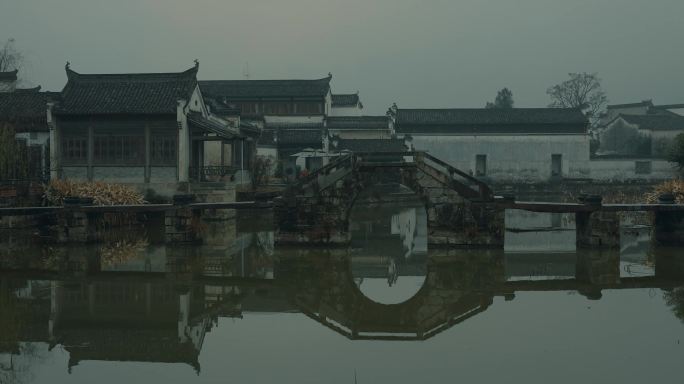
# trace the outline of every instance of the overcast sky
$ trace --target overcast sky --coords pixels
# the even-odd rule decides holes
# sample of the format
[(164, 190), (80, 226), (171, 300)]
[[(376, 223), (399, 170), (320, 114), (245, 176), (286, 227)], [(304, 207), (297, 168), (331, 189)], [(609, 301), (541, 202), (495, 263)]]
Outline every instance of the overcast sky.
[(28, 83), (59, 91), (65, 83), (64, 63), (69, 59), (75, 71), (85, 73), (181, 71), (190, 67), (194, 58), (200, 59), (199, 79), (241, 79), (247, 64), (251, 79), (294, 78), (321, 78), (332, 72), (334, 93), (360, 92), (367, 114), (383, 114), (393, 101), (401, 107), (482, 107), (502, 86), (512, 89), (517, 107), (542, 107), (549, 103), (546, 88), (567, 78), (567, 72), (598, 72), (611, 103), (633, 102), (651, 98), (657, 103), (684, 103), (684, 0), (669, 0), (413, 0), (116, 0), (0, 0), (0, 40), (13, 37), (28, 60), (23, 74)]

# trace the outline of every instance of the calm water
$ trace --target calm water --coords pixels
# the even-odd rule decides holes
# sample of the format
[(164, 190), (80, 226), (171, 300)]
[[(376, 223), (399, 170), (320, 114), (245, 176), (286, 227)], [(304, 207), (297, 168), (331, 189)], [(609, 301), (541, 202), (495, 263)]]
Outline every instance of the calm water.
[(134, 238), (100, 247), (38, 247), (26, 238), (4, 236), (0, 249), (0, 383), (387, 383), (501, 382), (522, 383), (642, 383), (681, 383), (684, 352), (684, 256), (679, 249), (657, 249), (650, 247), (649, 230), (626, 218), (620, 252), (575, 252), (573, 216), (507, 212), (506, 251), (461, 250), (443, 251), (427, 250), (425, 212), (420, 206), (406, 202), (399, 205), (357, 205), (352, 216), (352, 249), (274, 249), (272, 229), (252, 213), (231, 222), (209, 223), (207, 243), (200, 247), (170, 247), (149, 245)]

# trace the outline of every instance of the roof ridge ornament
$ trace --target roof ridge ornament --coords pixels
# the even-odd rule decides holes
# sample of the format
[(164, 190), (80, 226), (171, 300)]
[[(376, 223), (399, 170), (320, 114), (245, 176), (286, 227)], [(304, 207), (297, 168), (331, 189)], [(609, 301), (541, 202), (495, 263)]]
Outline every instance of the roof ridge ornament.
[(65, 68), (65, 70), (70, 70), (70, 62), (68, 61), (66, 61)]

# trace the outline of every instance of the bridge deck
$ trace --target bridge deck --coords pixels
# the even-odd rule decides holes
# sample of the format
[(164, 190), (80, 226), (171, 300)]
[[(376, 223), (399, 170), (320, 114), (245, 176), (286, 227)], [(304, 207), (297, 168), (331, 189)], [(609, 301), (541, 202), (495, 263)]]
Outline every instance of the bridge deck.
[(210, 209), (256, 209), (271, 208), (273, 203), (267, 202), (261, 202), (250, 201), (246, 202), (226, 202), (204, 203), (195, 203), (182, 206), (178, 206), (171, 204), (152, 204), (130, 205), (100, 205), (78, 206), (31, 207), (20, 207), (0, 208), (0, 217), (5, 216), (19, 216), (65, 212), (115, 213), (146, 213), (161, 212), (178, 208), (188, 208), (197, 210)]
[(497, 201), (499, 205), (507, 209), (517, 209), (535, 212), (562, 213), (593, 212), (597, 211), (608, 212), (632, 212), (636, 211), (657, 212), (684, 212), (684, 205), (680, 204), (607, 204), (598, 205), (573, 203), (535, 202), (514, 201), (516, 202), (507, 202)]

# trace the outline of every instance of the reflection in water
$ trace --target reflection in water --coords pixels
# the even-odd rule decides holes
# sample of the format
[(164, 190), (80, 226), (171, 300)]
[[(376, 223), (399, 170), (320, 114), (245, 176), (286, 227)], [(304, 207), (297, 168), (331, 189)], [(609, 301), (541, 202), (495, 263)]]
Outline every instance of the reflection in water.
[(396, 304), (408, 300), (418, 292), (424, 283), (426, 274), (425, 259), (427, 252), (427, 214), (424, 206), (411, 191), (396, 185), (387, 185), (370, 190), (369, 195), (380, 193), (394, 196), (395, 199), (402, 199), (402, 204), (378, 204), (366, 199), (357, 200), (350, 214), (351, 232), (352, 236), (351, 265), (352, 275), (358, 287), (365, 296), (379, 303), (388, 304)]
[[(623, 247), (622, 252), (582, 252), (541, 250), (538, 245), (512, 252), (476, 250), (422, 251), (419, 207), (404, 204), (400, 207), (373, 207), (374, 217), (353, 216), (354, 249), (272, 249), (273, 235), (266, 227), (244, 228), (234, 223), (214, 223), (206, 244), (200, 247), (133, 246), (113, 259), (109, 247), (24, 248), (19, 251), (1, 250), (0, 269), (0, 383), (65, 382), (118, 382), (130, 370), (163, 366), (129, 378), (131, 382), (175, 381), (210, 381), (273, 382), (276, 376), (286, 382), (306, 382), (305, 373), (323, 381), (346, 382), (358, 366), (360, 382), (372, 374), (377, 382), (387, 381), (387, 366), (394, 370), (393, 382), (417, 382), (416, 370), (428, 373), (435, 383), (453, 379), (454, 369), (466, 378), (480, 378), (489, 381), (510, 379), (520, 365), (528, 372), (531, 360), (546, 362), (533, 367), (554, 376), (559, 369), (545, 351), (553, 349), (553, 360), (584, 362), (597, 361), (622, 367), (631, 350), (644, 350), (644, 336), (654, 340), (646, 352), (655, 357), (651, 363), (681, 361), (682, 350), (678, 343), (684, 321), (684, 257), (679, 250)], [(604, 374), (602, 365), (585, 365), (583, 372), (598, 377)], [(639, 265), (648, 274), (625, 274), (625, 263)], [(551, 231), (536, 222), (526, 228), (542, 237)], [(506, 367), (501, 374), (485, 369), (493, 360)], [(649, 371), (650, 376), (673, 378), (661, 365), (658, 371)], [(395, 343), (404, 340), (432, 340), (428, 343)], [(469, 361), (456, 367), (444, 361)], [(648, 329), (647, 337), (634, 329)], [(272, 371), (263, 369), (264, 363), (274, 367)]]

